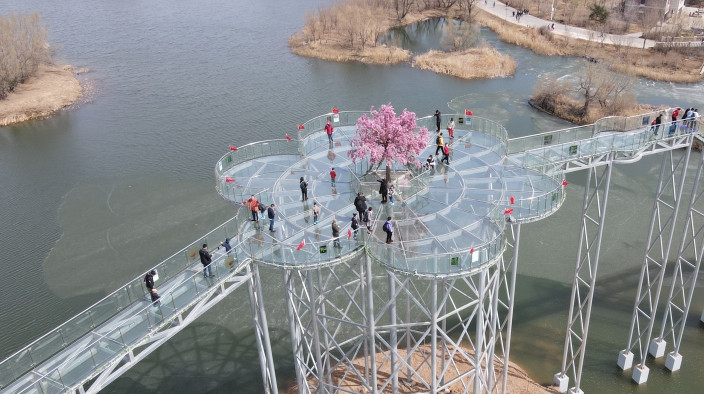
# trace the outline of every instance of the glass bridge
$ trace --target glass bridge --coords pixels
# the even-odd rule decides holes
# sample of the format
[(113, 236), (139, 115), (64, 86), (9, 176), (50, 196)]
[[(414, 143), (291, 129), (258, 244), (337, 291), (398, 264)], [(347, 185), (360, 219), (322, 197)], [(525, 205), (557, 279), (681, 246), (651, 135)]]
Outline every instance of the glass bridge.
[[(381, 204), (378, 188), (384, 167), (377, 174), (367, 161), (352, 162), (346, 155), (361, 111), (322, 115), (305, 123), (294, 138), (252, 143), (229, 152), (216, 163), (216, 189), (225, 199), (241, 206), (236, 216), (154, 267), (158, 271), (161, 300), (152, 304), (140, 276), (0, 363), (0, 393), (30, 393), (97, 392), (243, 283), (250, 284), (250, 301), (257, 299), (251, 261), (298, 270), (331, 265), (365, 253), (389, 270), (415, 276), (437, 278), (467, 275), (496, 263), (506, 247), (506, 224), (540, 220), (559, 209), (565, 198), (563, 173), (606, 164), (605, 160), (637, 161), (642, 155), (686, 147), (695, 131), (689, 123), (662, 124), (657, 136), (649, 124), (655, 113), (629, 117), (604, 118), (594, 124), (509, 140), (506, 129), (491, 120), (450, 114), (459, 121), (452, 141), (449, 165), (441, 164), (438, 155), (434, 168), (392, 166), (392, 181), (396, 186), (395, 205)], [(357, 238), (350, 229), (350, 219), (356, 210), (353, 204), (357, 192), (363, 192), (373, 213), (369, 235), (362, 222)], [(265, 205), (276, 204), (275, 232), (268, 232), (269, 220), (252, 221), (249, 210), (242, 203), (253, 194)], [(202, 243), (217, 245), (228, 236), (234, 249), (228, 254), (221, 248), (214, 250), (213, 278), (203, 278), (198, 252)], [(421, 162), (435, 153), (434, 117), (419, 119), (418, 125), (430, 129), (431, 140), (419, 157)], [(394, 243), (386, 245), (382, 225), (389, 215), (394, 222)], [(329, 144), (322, 129), (327, 118), (336, 118), (333, 144)], [(302, 201), (299, 180), (303, 176), (308, 183), (308, 201)], [(336, 218), (341, 228), (339, 240), (333, 239), (331, 225)], [(321, 213), (316, 225), (312, 216), (313, 201), (320, 205)], [(330, 182), (329, 171), (333, 166), (338, 174), (335, 187)]]

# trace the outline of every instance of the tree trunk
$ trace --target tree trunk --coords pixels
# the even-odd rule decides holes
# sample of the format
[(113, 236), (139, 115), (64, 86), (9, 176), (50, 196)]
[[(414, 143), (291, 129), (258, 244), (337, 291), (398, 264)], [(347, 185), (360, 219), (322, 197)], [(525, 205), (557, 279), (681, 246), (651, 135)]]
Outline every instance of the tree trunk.
[(387, 159), (386, 165), (386, 169), (385, 176), (387, 184), (387, 188), (391, 183), (391, 171), (389, 162)]

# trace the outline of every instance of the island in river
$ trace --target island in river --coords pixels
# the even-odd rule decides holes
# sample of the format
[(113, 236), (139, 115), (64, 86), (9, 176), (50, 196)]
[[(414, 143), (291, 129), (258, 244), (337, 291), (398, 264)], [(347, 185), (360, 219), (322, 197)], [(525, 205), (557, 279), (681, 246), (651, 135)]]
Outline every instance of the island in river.
[(68, 107), (82, 97), (83, 89), (77, 78), (73, 67), (49, 65), (41, 67), (35, 75), (29, 78), (26, 82), (19, 85), (4, 100), (0, 101), (0, 127), (35, 119), (45, 118), (64, 108)]

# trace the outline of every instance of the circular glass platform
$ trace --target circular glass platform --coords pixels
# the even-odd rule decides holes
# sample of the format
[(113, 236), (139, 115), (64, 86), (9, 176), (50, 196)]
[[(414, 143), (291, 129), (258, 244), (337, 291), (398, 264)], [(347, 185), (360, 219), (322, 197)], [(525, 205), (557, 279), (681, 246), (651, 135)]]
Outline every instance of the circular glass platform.
[[(367, 160), (352, 162), (347, 155), (356, 130), (355, 122), (363, 112), (343, 112), (323, 115), (303, 124), (303, 128), (288, 139), (259, 142), (240, 147), (223, 156), (216, 165), (217, 191), (227, 200), (239, 205), (240, 225), (237, 230), (238, 240), (255, 260), (273, 265), (304, 269), (337, 262), (354, 257), (366, 251), (375, 261), (391, 269), (419, 276), (447, 276), (466, 275), (496, 262), (505, 248), (505, 229), (507, 224), (537, 220), (557, 210), (564, 200), (561, 173), (551, 164), (525, 154), (515, 158), (507, 155), (507, 132), (499, 123), (482, 118), (447, 115), (458, 120), (454, 140), (443, 131), (445, 142), (450, 142), (451, 152), (448, 165), (440, 162), (442, 154), (436, 156), (434, 117), (419, 119), (418, 125), (430, 128), (428, 145), (419, 156), (421, 163), (431, 155), (437, 159), (434, 168), (394, 165), (391, 169), (392, 181), (396, 189), (394, 205), (381, 203), (378, 180), (385, 176), (385, 165), (373, 169)], [(269, 218), (252, 221), (249, 208), (241, 204), (253, 194), (267, 207), (273, 203), (276, 209), (275, 232), (269, 232)], [(367, 206), (373, 208), (368, 233), (363, 222), (356, 235), (351, 228), (351, 219), (356, 210), (354, 199), (360, 191), (366, 198)], [(391, 216), (394, 228), (393, 243), (387, 244), (382, 225)], [(323, 130), (327, 118), (336, 119), (332, 144)], [(308, 183), (307, 200), (303, 201), (299, 185), (301, 177)], [(316, 224), (312, 210), (314, 202), (320, 206), (321, 213)], [(332, 223), (335, 218), (341, 230), (339, 237), (333, 237)], [(329, 173), (333, 166), (338, 176), (332, 185)]]

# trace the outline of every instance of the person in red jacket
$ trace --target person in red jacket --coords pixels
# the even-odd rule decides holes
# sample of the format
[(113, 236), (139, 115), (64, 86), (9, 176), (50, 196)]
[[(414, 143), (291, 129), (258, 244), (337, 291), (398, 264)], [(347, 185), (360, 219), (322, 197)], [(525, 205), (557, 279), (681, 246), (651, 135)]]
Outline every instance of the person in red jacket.
[(326, 133), (328, 136), (329, 141), (332, 145), (333, 141), (333, 136), (332, 138), (333, 132), (333, 128), (329, 120), (328, 119), (325, 128)]
[(448, 166), (449, 164), (449, 159), (450, 149), (448, 144), (446, 143), (445, 142), (443, 149), (443, 156), (441, 160), (441, 164), (444, 160)]
[(335, 187), (336, 185), (336, 177), (337, 175), (335, 171), (335, 168), (332, 168), (330, 172), (331, 181), (332, 187)]

